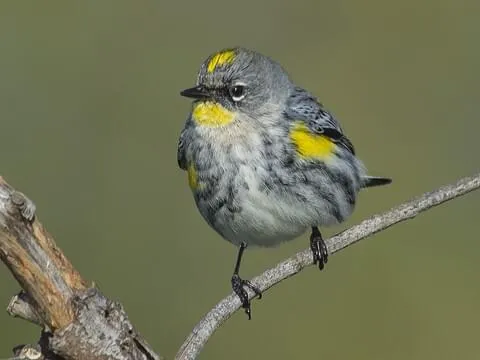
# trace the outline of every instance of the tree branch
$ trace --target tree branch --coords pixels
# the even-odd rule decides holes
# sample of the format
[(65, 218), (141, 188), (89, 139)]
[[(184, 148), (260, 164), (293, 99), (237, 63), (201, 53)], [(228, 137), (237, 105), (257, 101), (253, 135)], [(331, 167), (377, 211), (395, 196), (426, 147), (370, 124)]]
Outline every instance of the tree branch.
[(44, 325), (43, 321), (40, 317), (35, 309), (36, 305), (26, 292), (22, 291), (13, 297), (7, 307), (7, 313), (12, 316), (21, 318), (42, 327)]
[[(480, 173), (472, 177), (463, 178), (454, 184), (442, 187), (434, 191), (426, 193), (421, 196), (379, 215), (375, 215), (357, 225), (334, 236), (327, 241), (329, 253), (333, 254), (361, 240), (400, 222), (413, 218), (422, 212), (447, 201), (466, 194), (480, 187)], [(211, 336), (232, 314), (240, 308), (241, 304), (237, 296), (232, 294), (219, 302), (196, 326), (181, 347), (175, 358), (179, 360), (191, 360), (195, 359)], [(255, 286), (264, 291), (284, 280), (298, 273), (304, 268), (313, 264), (313, 260), (310, 248), (296, 254), (251, 280)], [(250, 299), (254, 296), (253, 292), (249, 291)]]
[(34, 204), (21, 193), (16, 191), (0, 177), (0, 258), (10, 270), (25, 292), (12, 299), (7, 309), (9, 313), (40, 325), (44, 330), (37, 345), (20, 346), (15, 349), (15, 359), (76, 360), (137, 360), (156, 360), (160, 357), (155, 353), (134, 329), (121, 305), (106, 298), (95, 287), (89, 287), (55, 243), (51, 236), (36, 218)]
[[(159, 358), (134, 329), (121, 305), (105, 298), (97, 289), (89, 287), (56, 245), (53, 239), (35, 217), (35, 205), (22, 194), (14, 190), (0, 176), (0, 259), (5, 263), (25, 291), (12, 298), (7, 310), (10, 314), (40, 325), (44, 330), (38, 344), (18, 346), (15, 350), (15, 359), (73, 360), (120, 359), (142, 359), (155, 360)], [(480, 173), (419, 197), (380, 215), (376, 215), (326, 241), (330, 255), (395, 224), (412, 218), (424, 211), (474, 190), (480, 188)], [(193, 330), (176, 355), (177, 360), (195, 359), (211, 336), (241, 305), (237, 296), (231, 294), (216, 305)], [(252, 280), (252, 284), (265, 291), (283, 280), (296, 274), (313, 263), (310, 248), (298, 253)], [(249, 291), (250, 298), (255, 294)]]

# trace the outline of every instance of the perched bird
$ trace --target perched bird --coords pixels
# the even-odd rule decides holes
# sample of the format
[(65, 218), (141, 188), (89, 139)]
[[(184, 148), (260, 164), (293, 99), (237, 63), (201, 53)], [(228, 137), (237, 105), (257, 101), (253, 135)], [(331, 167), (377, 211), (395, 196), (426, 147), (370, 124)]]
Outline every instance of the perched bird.
[(239, 247), (237, 259), (231, 282), (233, 290), (239, 297), (249, 318), (251, 310), (246, 287), (254, 291), (260, 299), (262, 293), (248, 281), (238, 275), (244, 249), (250, 245), (270, 247), (294, 238), (311, 229), (310, 244), (314, 261), (322, 270), (328, 259), (327, 248), (318, 227), (341, 223), (352, 213), (359, 189), (391, 183), (390, 178), (368, 176), (362, 162), (357, 158), (351, 141), (347, 138), (335, 117), (309, 92), (295, 85), (281, 66), (273, 60), (257, 52), (243, 48), (230, 48), (210, 55), (201, 65), (195, 86), (181, 92), (182, 96), (194, 99), (191, 112), (179, 137), (177, 158), (179, 167), (188, 172), (188, 182), (201, 215), (212, 228), (225, 239)]

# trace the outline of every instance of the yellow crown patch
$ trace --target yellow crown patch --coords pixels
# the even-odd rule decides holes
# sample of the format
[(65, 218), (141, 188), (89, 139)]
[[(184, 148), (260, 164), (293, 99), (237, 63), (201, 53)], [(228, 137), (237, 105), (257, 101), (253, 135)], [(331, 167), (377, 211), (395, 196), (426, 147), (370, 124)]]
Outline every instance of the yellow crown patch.
[(216, 54), (212, 57), (207, 66), (207, 72), (211, 73), (214, 72), (217, 67), (232, 63), (234, 60), (236, 55), (234, 51), (230, 50), (226, 50), (228, 51), (223, 51)]

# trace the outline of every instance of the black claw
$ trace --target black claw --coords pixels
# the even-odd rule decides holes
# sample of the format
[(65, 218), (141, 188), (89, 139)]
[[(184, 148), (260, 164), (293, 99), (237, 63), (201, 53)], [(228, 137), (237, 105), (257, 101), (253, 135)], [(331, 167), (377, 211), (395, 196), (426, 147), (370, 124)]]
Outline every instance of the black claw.
[(312, 233), (310, 237), (310, 246), (312, 251), (314, 264), (318, 264), (319, 269), (322, 270), (328, 261), (328, 252), (327, 247), (322, 237), (320, 232), (317, 227), (312, 227)]
[(254, 298), (255, 297), (257, 297), (259, 299), (263, 298), (262, 297), (262, 293), (260, 289), (254, 285), (248, 280), (243, 280), (243, 285), (247, 287), (252, 290), (255, 294)]
[(231, 280), (232, 288), (235, 293), (239, 298), (241, 302), (246, 314), (248, 315), (248, 319), (251, 320), (251, 309), (250, 302), (248, 298), (248, 294), (245, 288), (252, 290), (255, 294), (254, 298), (255, 297), (262, 298), (262, 294), (260, 290), (254, 285), (250, 281), (241, 279), (239, 275), (240, 266), (242, 258), (244, 252), (247, 247), (247, 243), (241, 243), (237, 256), (236, 264), (235, 266), (234, 273)]
[(231, 280), (232, 288), (235, 293), (239, 298), (242, 303), (242, 307), (247, 315), (249, 320), (251, 320), (251, 310), (250, 301), (248, 298), (248, 294), (245, 288), (249, 288), (251, 290), (256, 294), (255, 296), (261, 299), (262, 295), (261, 291), (249, 281), (241, 279), (238, 274), (234, 274)]

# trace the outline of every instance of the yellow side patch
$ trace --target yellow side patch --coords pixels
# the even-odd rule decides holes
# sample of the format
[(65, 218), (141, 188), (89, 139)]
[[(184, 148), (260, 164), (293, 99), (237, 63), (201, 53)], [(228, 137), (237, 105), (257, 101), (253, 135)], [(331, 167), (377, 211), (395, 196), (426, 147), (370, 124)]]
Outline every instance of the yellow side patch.
[(188, 182), (191, 189), (191, 190), (195, 190), (198, 188), (198, 184), (197, 173), (193, 163), (190, 163), (187, 169), (188, 178)]
[(228, 110), (218, 103), (210, 101), (196, 102), (192, 113), (192, 117), (195, 122), (200, 125), (206, 126), (215, 127), (226, 125), (233, 121), (234, 113)]
[(227, 50), (227, 51), (220, 52), (214, 55), (209, 62), (207, 66), (207, 72), (212, 73), (219, 66), (232, 63), (235, 58), (235, 52), (231, 50)]
[(294, 124), (294, 125), (290, 133), (290, 138), (297, 148), (298, 154), (303, 158), (311, 158), (326, 159), (332, 155), (335, 145), (328, 137), (321, 135), (313, 134), (304, 123), (298, 122)]

